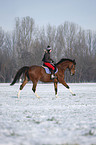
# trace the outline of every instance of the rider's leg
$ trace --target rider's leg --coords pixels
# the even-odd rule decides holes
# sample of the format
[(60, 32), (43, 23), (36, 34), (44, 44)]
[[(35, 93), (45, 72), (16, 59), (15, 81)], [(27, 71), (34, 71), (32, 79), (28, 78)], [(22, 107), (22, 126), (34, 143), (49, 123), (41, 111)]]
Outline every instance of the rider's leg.
[(53, 70), (51, 70), (51, 79), (53, 79), (57, 78), (55, 75), (55, 71)]
[(55, 75), (55, 68), (52, 64), (48, 63), (45, 62), (44, 64), (50, 69), (51, 73), (51, 79), (53, 79), (57, 78)]

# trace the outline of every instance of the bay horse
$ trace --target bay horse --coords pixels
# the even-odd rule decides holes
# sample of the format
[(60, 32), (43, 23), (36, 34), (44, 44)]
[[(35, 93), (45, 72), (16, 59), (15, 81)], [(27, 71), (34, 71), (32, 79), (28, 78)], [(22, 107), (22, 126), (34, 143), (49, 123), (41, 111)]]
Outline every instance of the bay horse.
[(53, 80), (51, 79), (51, 75), (46, 73), (44, 68), (43, 66), (39, 66), (35, 65), (28, 67), (30, 66), (25, 66), (19, 69), (14, 79), (10, 85), (14, 85), (15, 84), (17, 80), (19, 80), (21, 75), (24, 74), (24, 80), (22, 84), (21, 83), (20, 88), (18, 94), (18, 98), (20, 94), (20, 92), (23, 88), (29, 81), (30, 79), (33, 83), (33, 85), (32, 89), (36, 96), (39, 98), (38, 94), (36, 92), (36, 88), (38, 81), (47, 82), (54, 82), (55, 94), (57, 98), (57, 86), (58, 82), (65, 86), (70, 91), (72, 95), (75, 95), (71, 90), (69, 86), (66, 83), (64, 79), (64, 73), (67, 68), (69, 69), (71, 75), (74, 75), (75, 73), (75, 67), (76, 63), (75, 60), (67, 59), (62, 59), (57, 63), (55, 65), (58, 70), (58, 72), (54, 75), (58, 77), (57, 78)]

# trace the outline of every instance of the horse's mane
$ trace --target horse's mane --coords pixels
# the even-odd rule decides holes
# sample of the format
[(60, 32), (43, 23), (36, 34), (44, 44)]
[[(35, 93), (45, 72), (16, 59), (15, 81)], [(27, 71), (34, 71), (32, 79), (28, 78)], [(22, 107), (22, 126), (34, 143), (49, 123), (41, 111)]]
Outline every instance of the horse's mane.
[(57, 65), (65, 61), (68, 61), (73, 62), (74, 65), (76, 65), (76, 63), (75, 59), (73, 60), (65, 58), (62, 58), (59, 62), (54, 65)]

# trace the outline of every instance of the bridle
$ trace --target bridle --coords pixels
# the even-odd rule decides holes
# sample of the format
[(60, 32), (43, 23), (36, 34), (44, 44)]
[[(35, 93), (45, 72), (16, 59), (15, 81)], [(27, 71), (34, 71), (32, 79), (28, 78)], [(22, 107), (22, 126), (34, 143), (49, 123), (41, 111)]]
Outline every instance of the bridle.
[(73, 67), (73, 63), (70, 69), (69, 67), (69, 70), (70, 72)]
[[(73, 63), (72, 65), (69, 69), (69, 70), (71, 74), (72, 75), (73, 75), (71, 71), (72, 67), (73, 69)], [(75, 72), (77, 71), (75, 70), (74, 70)]]

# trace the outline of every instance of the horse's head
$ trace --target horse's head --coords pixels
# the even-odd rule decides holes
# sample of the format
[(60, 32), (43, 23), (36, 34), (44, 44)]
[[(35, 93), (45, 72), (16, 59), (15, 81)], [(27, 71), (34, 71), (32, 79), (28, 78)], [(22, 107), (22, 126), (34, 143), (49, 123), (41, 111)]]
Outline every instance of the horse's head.
[(75, 67), (76, 63), (75, 60), (68, 59), (64, 58), (65, 59), (61, 59), (57, 64), (54, 65), (59, 66), (57, 65), (61, 66), (60, 65), (62, 66), (60, 68), (64, 70), (67, 68), (69, 69), (71, 75), (74, 75), (75, 73)]
[(71, 60), (73, 61), (70, 61), (69, 66), (70, 67), (68, 67), (71, 75), (74, 75), (75, 73), (75, 67), (76, 63), (75, 60)]

